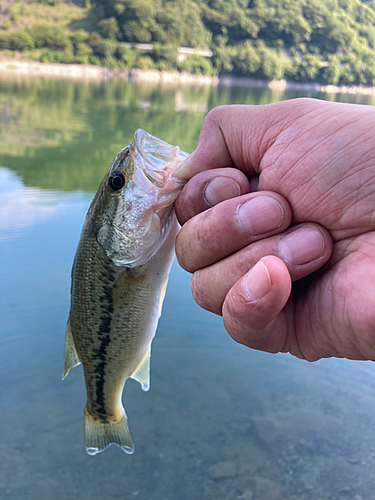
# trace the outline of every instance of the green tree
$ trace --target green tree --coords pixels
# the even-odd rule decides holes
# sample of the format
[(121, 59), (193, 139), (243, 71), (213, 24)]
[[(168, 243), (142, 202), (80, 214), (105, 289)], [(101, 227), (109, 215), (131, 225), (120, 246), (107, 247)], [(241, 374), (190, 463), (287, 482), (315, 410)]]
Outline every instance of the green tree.
[(153, 69), (155, 66), (154, 62), (151, 57), (147, 56), (141, 56), (137, 59), (137, 63), (136, 64), (138, 68), (147, 70), (148, 69)]
[(178, 66), (181, 71), (185, 71), (194, 74), (200, 74), (213, 75), (215, 72), (213, 67), (209, 59), (195, 54), (194, 55), (190, 55), (183, 61), (179, 62)]
[(310, 54), (308, 53), (303, 55), (300, 63), (299, 68), (298, 79), (305, 81), (312, 81), (316, 80), (321, 70), (322, 66), (322, 61), (320, 57), (315, 54)]
[(119, 43), (117, 46), (115, 54), (118, 59), (123, 63), (125, 69), (131, 69), (135, 64), (136, 60), (138, 56), (138, 51), (130, 47), (127, 47), (126, 43)]
[(164, 30), (166, 41), (172, 44), (181, 45), (191, 47), (208, 47), (211, 41), (211, 34), (204, 26), (201, 17), (201, 11), (198, 3), (192, 0), (176, 0), (172, 1), (164, 1), (161, 9), (156, 14), (155, 19), (158, 24)]
[(113, 57), (117, 48), (117, 43), (114, 41), (110, 39), (105, 39), (99, 49), (99, 54), (106, 58)]
[(272, 48), (268, 47), (264, 44), (259, 44), (257, 48), (258, 57), (259, 57), (261, 61), (260, 70), (260, 76), (271, 80), (274, 79), (282, 79), (284, 76), (284, 59), (281, 55), (279, 51)]
[(259, 69), (261, 65), (261, 60), (256, 49), (251, 41), (247, 41), (237, 47), (236, 55), (235, 55), (233, 63), (237, 73), (244, 76), (254, 75)]
[(87, 41), (89, 37), (89, 33), (84, 30), (77, 30), (70, 33), (69, 36), (70, 39), (73, 44), (74, 48), (78, 48), (79, 44), (87, 42)]
[(98, 24), (98, 27), (100, 35), (104, 38), (110, 39), (114, 40), (117, 39), (120, 32), (117, 20), (113, 17), (110, 18), (101, 20)]
[(6, 32), (0, 31), (0, 49), (5, 50), (9, 49), (10, 47), (11, 34), (10, 32)]
[(100, 33), (92, 32), (94, 33), (90, 33), (87, 40), (87, 44), (92, 48), (94, 54), (100, 54), (100, 50), (103, 43), (103, 38), (98, 34)]
[(253, 6), (254, 2), (245, 0), (206, 0), (202, 5), (201, 9), (203, 22), (210, 30), (215, 35), (219, 35), (223, 32), (223, 28), (227, 28), (228, 37), (232, 42), (236, 42), (244, 40), (250, 37), (256, 38), (261, 28), (265, 26), (263, 12), (259, 12), (265, 5), (260, 5), (259, 11), (255, 12), (254, 8), (248, 8)]
[(83, 42), (79, 42), (77, 45), (75, 53), (75, 62), (81, 63), (84, 64), (88, 64), (90, 56), (93, 55), (93, 51), (91, 47), (87, 44)]
[(54, 50), (63, 50), (67, 48), (71, 43), (69, 39), (68, 33), (62, 28), (57, 28), (53, 26), (43, 25), (39, 25), (37, 24), (25, 29), (33, 40), (35, 48), (42, 47), (48, 48)]
[(25, 30), (20, 30), (11, 34), (9, 46), (10, 49), (20, 51), (33, 49), (35, 46), (34, 40), (30, 33)]
[(337, 85), (340, 80), (342, 72), (342, 65), (339, 58), (336, 56), (330, 56), (328, 59), (327, 64), (324, 68), (322, 73), (323, 81), (329, 84), (333, 85)]
[(153, 45), (154, 55), (157, 60), (162, 60), (166, 61), (172, 65), (176, 65), (178, 54), (178, 46), (173, 44), (168, 44), (154, 43)]
[(233, 68), (233, 59), (237, 50), (232, 46), (228, 46), (228, 37), (226, 36), (227, 30), (223, 30), (223, 35), (218, 35), (214, 38), (214, 42), (212, 48), (213, 58), (213, 64), (216, 69), (217, 73), (226, 72), (231, 72)]

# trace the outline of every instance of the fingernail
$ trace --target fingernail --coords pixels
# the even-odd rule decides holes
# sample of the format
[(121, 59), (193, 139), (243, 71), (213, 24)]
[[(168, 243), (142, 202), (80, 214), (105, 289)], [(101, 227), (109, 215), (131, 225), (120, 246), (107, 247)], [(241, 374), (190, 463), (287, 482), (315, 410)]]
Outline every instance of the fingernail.
[(216, 205), (222, 201), (241, 195), (241, 189), (238, 183), (231, 179), (227, 177), (222, 176), (218, 176), (209, 182), (206, 187), (204, 191), (204, 197), (208, 204), (212, 206)]
[(283, 221), (283, 210), (280, 204), (272, 198), (264, 196), (258, 196), (246, 202), (239, 207), (237, 214), (238, 219), (241, 225), (246, 232), (254, 236), (264, 234), (275, 230), (280, 227)]
[(250, 300), (258, 300), (265, 296), (270, 289), (272, 284), (268, 270), (266, 266), (262, 261), (258, 261), (258, 262), (246, 275), (243, 279), (242, 282), (243, 287), (246, 294)]
[(282, 259), (287, 262), (294, 265), (303, 265), (319, 258), (322, 254), (324, 249), (325, 241), (322, 234), (319, 230), (309, 227), (303, 227), (292, 232), (281, 238), (279, 244), (279, 254)]
[(191, 172), (190, 171), (190, 155), (188, 158), (181, 163), (173, 173), (173, 177), (177, 177), (183, 180), (189, 180), (192, 176)]

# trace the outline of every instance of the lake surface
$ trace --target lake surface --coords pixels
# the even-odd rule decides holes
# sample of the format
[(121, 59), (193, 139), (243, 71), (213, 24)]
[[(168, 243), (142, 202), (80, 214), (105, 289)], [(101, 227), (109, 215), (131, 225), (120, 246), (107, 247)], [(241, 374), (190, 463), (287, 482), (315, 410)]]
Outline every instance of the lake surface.
[[(233, 342), (222, 327), (220, 318), (197, 308), (190, 294), (189, 275), (174, 264), (151, 358), (151, 390), (145, 394), (132, 379), (126, 385), (124, 401), (137, 449), (130, 457), (114, 446), (94, 457), (86, 455), (83, 442), (83, 412), (85, 397), (82, 367), (77, 368), (61, 382), (65, 327), (69, 309), (70, 270), (85, 213), (95, 190), (115, 154), (131, 141), (135, 129), (139, 127), (189, 152), (193, 151), (205, 113), (214, 106), (232, 103), (263, 104), (297, 96), (263, 89), (186, 87), (173, 88), (117, 82), (95, 83), (1, 77), (0, 82), (0, 358), (0, 500), (44, 499), (206, 500), (375, 500), (375, 364), (342, 360), (325, 360), (310, 364), (284, 354), (273, 355), (252, 351)], [(342, 100), (374, 105), (369, 97), (341, 96)], [(320, 94), (318, 98), (335, 99)]]

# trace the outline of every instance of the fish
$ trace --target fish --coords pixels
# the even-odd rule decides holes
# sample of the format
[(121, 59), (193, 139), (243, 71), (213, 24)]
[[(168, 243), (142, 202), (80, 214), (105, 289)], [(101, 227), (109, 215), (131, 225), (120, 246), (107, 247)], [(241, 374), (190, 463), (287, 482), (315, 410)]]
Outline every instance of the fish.
[(138, 128), (132, 142), (117, 154), (99, 186), (85, 218), (71, 273), (71, 302), (65, 337), (65, 356), (63, 380), (72, 369), (82, 363), (87, 395), (87, 400), (84, 412), (84, 437), (87, 454), (95, 455), (114, 443), (127, 453), (134, 453), (134, 445), (122, 399), (124, 385), (129, 378), (138, 381), (145, 392), (150, 388), (150, 367), (151, 345), (158, 325), (170, 270), (174, 257), (174, 244), (179, 226), (174, 210), (174, 203), (185, 182), (173, 176), (173, 172), (189, 155), (183, 151)]

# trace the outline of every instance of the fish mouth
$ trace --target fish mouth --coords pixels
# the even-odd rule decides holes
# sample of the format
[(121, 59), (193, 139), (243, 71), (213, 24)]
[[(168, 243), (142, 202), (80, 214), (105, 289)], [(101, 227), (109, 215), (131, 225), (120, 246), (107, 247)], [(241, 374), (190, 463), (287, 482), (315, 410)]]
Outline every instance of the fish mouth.
[(177, 168), (189, 155), (183, 151), (177, 146), (173, 146), (155, 137), (141, 129), (137, 129), (134, 136), (133, 147), (131, 153), (134, 159), (135, 165), (141, 169), (146, 177), (152, 185), (160, 189), (164, 188), (169, 184), (173, 184), (172, 189), (178, 187), (181, 189), (186, 182), (180, 179), (172, 177), (173, 173)]
[(179, 191), (187, 182), (173, 176), (173, 173), (178, 167), (189, 155), (177, 146), (173, 146), (155, 137), (140, 128), (135, 131), (133, 142), (120, 151), (116, 156), (109, 170), (109, 176), (116, 171), (120, 171), (124, 176), (126, 185), (130, 182), (134, 182), (135, 185), (148, 195), (155, 194), (158, 199), (160, 195), (156, 194), (158, 190)]

